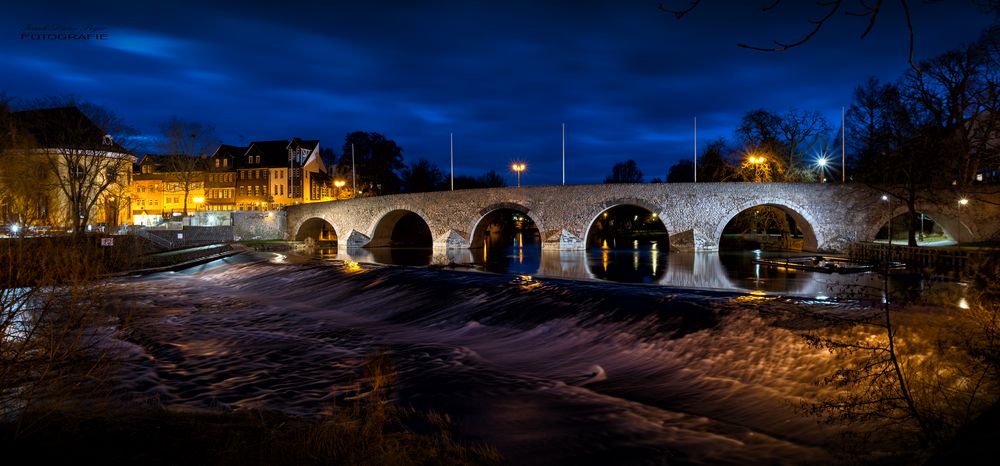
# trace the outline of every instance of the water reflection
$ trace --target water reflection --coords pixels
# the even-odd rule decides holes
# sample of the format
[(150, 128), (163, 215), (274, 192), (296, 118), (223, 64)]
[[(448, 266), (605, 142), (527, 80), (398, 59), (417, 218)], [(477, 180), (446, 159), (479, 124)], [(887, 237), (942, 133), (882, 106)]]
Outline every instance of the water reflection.
[[(334, 248), (317, 249), (317, 255), (323, 258), (372, 263), (418, 266), (435, 265), (451, 266), (487, 272), (561, 278), (654, 284), (676, 287), (761, 292), (814, 297), (818, 299), (829, 299), (840, 296), (857, 296), (882, 287), (880, 275), (871, 273), (842, 275), (765, 266), (752, 262), (757, 258), (797, 256), (802, 254), (752, 251), (692, 252), (683, 253), (662, 251), (651, 243), (634, 245), (632, 249), (593, 248), (588, 251), (564, 251), (542, 248), (536, 243), (528, 247), (509, 246), (505, 248), (459, 249), (433, 248), (353, 248), (338, 251)], [(894, 294), (905, 297), (909, 292), (919, 296), (926, 285), (924, 281), (893, 279), (892, 284)]]
[(668, 268), (668, 254), (660, 252), (655, 241), (639, 244), (637, 239), (632, 249), (593, 248), (586, 252), (586, 261), (593, 277), (604, 280), (634, 283), (656, 283), (664, 275)]

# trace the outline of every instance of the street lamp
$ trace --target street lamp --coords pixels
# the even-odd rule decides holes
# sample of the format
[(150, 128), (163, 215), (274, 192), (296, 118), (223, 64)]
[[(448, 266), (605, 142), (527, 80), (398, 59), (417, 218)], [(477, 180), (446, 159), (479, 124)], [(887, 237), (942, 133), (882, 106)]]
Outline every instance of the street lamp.
[(336, 180), (334, 181), (335, 191), (335, 198), (339, 200), (339, 190), (345, 185), (345, 181), (343, 180)]
[(887, 225), (888, 229), (888, 243), (891, 247), (892, 243), (892, 219), (893, 221), (892, 214), (891, 199), (886, 195), (882, 195), (881, 200), (888, 203), (888, 221)]
[(754, 179), (751, 181), (757, 182), (770, 181), (763, 176), (762, 175), (762, 171), (766, 169), (767, 158), (761, 155), (759, 156), (752, 152), (748, 154), (744, 168), (751, 168)]
[(514, 163), (512, 166), (512, 170), (516, 172), (517, 176), (517, 186), (519, 189), (520, 185), (520, 173), (526, 169), (526, 164), (522, 163)]
[(828, 159), (824, 156), (822, 156), (817, 159), (816, 164), (819, 169), (820, 179), (821, 183), (826, 181), (825, 174), (825, 170), (828, 164)]
[(961, 242), (961, 236), (963, 225), (962, 226), (961, 215), (962, 207), (968, 204), (968, 199), (964, 198), (960, 198), (958, 201), (958, 231), (956, 241), (959, 245)]

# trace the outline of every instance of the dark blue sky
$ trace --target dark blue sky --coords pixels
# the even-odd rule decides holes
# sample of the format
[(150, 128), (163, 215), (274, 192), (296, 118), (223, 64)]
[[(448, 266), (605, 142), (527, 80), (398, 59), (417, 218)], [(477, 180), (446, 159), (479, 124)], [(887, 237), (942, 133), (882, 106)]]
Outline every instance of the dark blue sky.
[[(719, 136), (731, 137), (742, 114), (753, 108), (819, 110), (838, 128), (841, 107), (850, 104), (853, 89), (871, 75), (891, 81), (907, 70), (907, 36), (898, 2), (888, 2), (873, 33), (861, 42), (865, 19), (837, 15), (808, 45), (782, 53), (763, 53), (736, 48), (737, 41), (768, 45), (772, 39), (794, 40), (811, 28), (806, 21), (824, 14), (813, 2), (785, 0), (776, 11), (760, 12), (769, 1), (706, 1), (681, 22), (657, 10), (658, 1), (492, 2), (462, 1), (410, 2), (330, 2), (318, 7), (286, 0), (263, 6), (216, 2), (43, 2), (5, 4), (2, 24), (0, 91), (25, 99), (70, 94), (113, 109), (140, 132), (153, 137), (170, 115), (214, 125), (226, 144), (259, 139), (316, 138), (339, 153), (345, 134), (355, 130), (380, 132), (402, 145), (406, 162), (425, 157), (448, 171), (448, 134), (455, 133), (456, 174), (477, 176), (492, 168), (508, 175), (511, 160), (526, 160), (525, 185), (560, 183), (560, 123), (567, 126), (567, 183), (601, 182), (615, 162), (634, 158), (647, 177), (664, 177), (670, 165), (692, 154), (692, 117), (697, 116), (699, 147)], [(918, 58), (927, 58), (971, 40), (996, 18), (981, 13), (966, 0), (935, 3), (912, 2)], [(104, 27), (109, 40), (45, 41), (21, 39), (26, 26)]]

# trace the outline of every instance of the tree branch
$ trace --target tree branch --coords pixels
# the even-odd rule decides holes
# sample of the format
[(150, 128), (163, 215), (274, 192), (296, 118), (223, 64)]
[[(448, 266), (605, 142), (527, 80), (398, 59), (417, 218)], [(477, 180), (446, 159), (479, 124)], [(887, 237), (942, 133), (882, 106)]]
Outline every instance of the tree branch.
[(831, 6), (827, 14), (818, 20), (811, 20), (808, 22), (814, 25), (814, 29), (797, 41), (789, 43), (774, 41), (775, 47), (760, 47), (742, 43), (737, 44), (738, 47), (759, 51), (770, 52), (778, 52), (787, 50), (801, 45), (807, 42), (818, 33), (823, 26), (839, 9), (843, 0), (836, 0), (832, 2), (818, 2), (821, 4), (826, 4)]
[(658, 5), (658, 9), (667, 13), (674, 15), (677, 20), (679, 20), (699, 6), (701, 0), (691, 0), (688, 7), (680, 10), (675, 10), (667, 9), (662, 3)]
[(907, 0), (899, 0), (903, 9), (909, 35), (909, 48), (908, 59), (910, 66), (914, 69), (916, 73), (921, 74), (921, 70), (914, 61), (914, 31), (908, 5)]

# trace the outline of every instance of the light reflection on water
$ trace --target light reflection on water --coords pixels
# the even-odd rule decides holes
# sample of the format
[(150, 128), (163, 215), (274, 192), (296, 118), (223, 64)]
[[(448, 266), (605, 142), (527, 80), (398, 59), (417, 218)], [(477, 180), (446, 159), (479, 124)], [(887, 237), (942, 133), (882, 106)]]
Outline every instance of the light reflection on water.
[[(625, 249), (598, 249), (570, 251), (515, 246), (502, 249), (380, 248), (321, 249), (317, 253), (321, 258), (396, 265), (422, 266), (433, 265), (504, 274), (648, 284), (687, 288), (716, 289), (748, 292), (755, 291), (787, 295), (808, 296), (823, 300), (846, 295), (856, 296), (868, 289), (880, 289), (881, 276), (873, 273), (838, 274), (770, 267), (752, 262), (755, 258), (798, 257), (806, 253), (755, 251), (684, 252), (661, 251), (652, 244), (641, 244), (636, 247)], [(924, 283), (893, 280), (894, 287), (922, 288)]]

